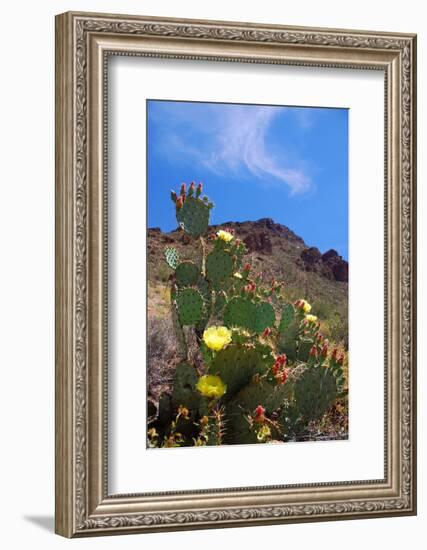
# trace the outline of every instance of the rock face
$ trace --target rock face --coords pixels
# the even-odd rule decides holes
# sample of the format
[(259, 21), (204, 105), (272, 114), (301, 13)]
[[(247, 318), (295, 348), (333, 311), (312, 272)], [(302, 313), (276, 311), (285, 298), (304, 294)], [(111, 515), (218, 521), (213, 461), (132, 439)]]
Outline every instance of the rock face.
[(332, 280), (343, 282), (348, 282), (348, 262), (343, 259), (336, 251), (332, 249), (326, 252), (322, 255), (316, 247), (305, 248), (301, 253), (300, 260), (298, 261), (298, 265), (307, 271), (316, 272)]
[(249, 252), (262, 252), (266, 254), (272, 254), (272, 246), (271, 241), (267, 233), (255, 233), (247, 236), (244, 240), (244, 242)]

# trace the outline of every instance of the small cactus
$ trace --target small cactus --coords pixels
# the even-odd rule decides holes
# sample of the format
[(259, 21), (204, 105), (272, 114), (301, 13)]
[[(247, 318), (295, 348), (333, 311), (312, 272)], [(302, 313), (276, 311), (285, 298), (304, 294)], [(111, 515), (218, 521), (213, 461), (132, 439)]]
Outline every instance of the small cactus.
[(164, 255), (165, 253), (165, 259), (168, 265), (174, 270), (176, 269), (179, 263), (179, 252), (173, 247), (167, 247), (165, 250)]

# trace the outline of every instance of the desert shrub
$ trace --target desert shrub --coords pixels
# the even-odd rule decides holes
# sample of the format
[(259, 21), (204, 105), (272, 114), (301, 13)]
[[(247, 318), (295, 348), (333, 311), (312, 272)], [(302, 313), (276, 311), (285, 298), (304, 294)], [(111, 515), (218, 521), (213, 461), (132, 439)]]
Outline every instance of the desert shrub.
[(169, 318), (163, 318), (149, 317), (147, 324), (147, 353), (148, 377), (148, 393), (157, 400), (160, 393), (171, 383), (177, 358), (177, 345), (171, 319)]

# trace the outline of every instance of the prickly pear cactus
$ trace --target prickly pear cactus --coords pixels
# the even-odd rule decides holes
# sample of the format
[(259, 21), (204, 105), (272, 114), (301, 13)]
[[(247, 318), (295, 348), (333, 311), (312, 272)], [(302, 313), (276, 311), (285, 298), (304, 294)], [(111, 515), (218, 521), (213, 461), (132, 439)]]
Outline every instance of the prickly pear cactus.
[(203, 317), (204, 303), (203, 298), (199, 290), (194, 288), (185, 288), (177, 291), (176, 300), (180, 324), (183, 326), (188, 325), (196, 325)]
[(275, 313), (273, 308), (271, 304), (267, 302), (261, 302), (256, 304), (256, 313), (254, 327), (254, 331), (259, 334), (269, 327), (273, 327), (275, 323)]
[(322, 416), (337, 397), (337, 389), (336, 380), (331, 370), (321, 366), (315, 367), (306, 367), (297, 378), (294, 385), (294, 397), (297, 409), (307, 421), (318, 419)]
[(165, 259), (167, 263), (171, 268), (175, 270), (177, 267), (179, 263), (179, 259), (180, 259), (179, 253), (176, 248), (172, 247), (167, 247), (164, 252), (165, 256)]
[(208, 229), (209, 221), (210, 208), (208, 204), (202, 200), (195, 197), (191, 196), (186, 198), (181, 208), (177, 208), (176, 213), (177, 220), (180, 226), (188, 233), (195, 238), (205, 235)]
[(232, 344), (217, 353), (212, 362), (209, 368), (209, 373), (219, 376), (227, 386), (227, 392), (224, 399), (229, 400), (231, 397), (249, 382), (255, 374), (262, 374), (265, 368), (262, 355), (254, 348), (242, 345), (236, 345)]
[(220, 316), (224, 308), (227, 303), (227, 296), (225, 292), (223, 291), (219, 291), (216, 293), (215, 300), (215, 314), (217, 317)]
[(196, 389), (196, 385), (199, 377), (195, 367), (186, 362), (184, 362), (177, 365), (175, 372), (173, 386), (173, 390), (171, 398), (172, 407), (176, 410), (180, 406), (186, 407), (192, 411), (198, 411), (202, 397)]
[(175, 275), (177, 286), (182, 287), (191, 286), (196, 284), (200, 276), (200, 270), (197, 265), (193, 262), (189, 261), (185, 261), (178, 264), (176, 268)]
[(206, 257), (206, 276), (214, 285), (218, 286), (225, 280), (233, 274), (233, 263), (231, 255), (227, 251), (219, 249), (215, 249)]
[(229, 327), (238, 327), (246, 329), (253, 332), (255, 331), (255, 327), (257, 311), (257, 307), (255, 303), (248, 298), (238, 296), (231, 299), (227, 304), (225, 308), (223, 317), (225, 325)]
[(306, 362), (309, 360), (310, 352), (312, 348), (314, 343), (312, 339), (302, 338), (298, 341), (298, 350), (297, 354), (298, 360), (302, 362)]
[(282, 311), (281, 319), (279, 325), (279, 332), (283, 334), (284, 334), (287, 329), (295, 319), (295, 310), (293, 305), (289, 303), (284, 306), (284, 307)]
[(175, 369), (171, 396), (162, 394), (157, 411), (150, 418), (150, 429), (147, 438), (149, 446), (171, 447), (187, 445), (215, 445), (245, 443), (263, 443), (276, 439), (286, 441), (305, 436), (313, 421), (325, 422), (323, 415), (334, 402), (339, 405), (346, 396), (345, 356), (342, 351), (327, 341), (320, 332), (320, 324), (314, 315), (310, 315), (311, 305), (302, 299), (286, 304), (281, 283), (273, 280), (266, 286), (261, 274), (255, 274), (253, 267), (243, 260), (246, 250), (244, 243), (234, 235), (234, 228), (222, 229), (203, 239), (208, 230), (209, 214), (212, 205), (206, 197), (201, 198), (202, 184), (191, 183), (188, 189), (183, 183), (179, 195), (172, 190), (171, 195), (180, 227), (194, 238), (198, 238), (199, 258), (182, 261), (177, 250), (172, 247), (165, 248), (165, 260), (175, 273), (170, 277), (172, 322), (177, 339), (179, 361)]

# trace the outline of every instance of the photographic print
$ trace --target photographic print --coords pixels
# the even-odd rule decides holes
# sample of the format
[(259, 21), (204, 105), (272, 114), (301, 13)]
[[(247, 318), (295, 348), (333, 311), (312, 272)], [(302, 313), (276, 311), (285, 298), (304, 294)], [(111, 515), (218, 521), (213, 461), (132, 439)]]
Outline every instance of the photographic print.
[(147, 388), (147, 446), (153, 448), (314, 441), (348, 439), (348, 109), (148, 100), (147, 105), (148, 212), (147, 249)]

